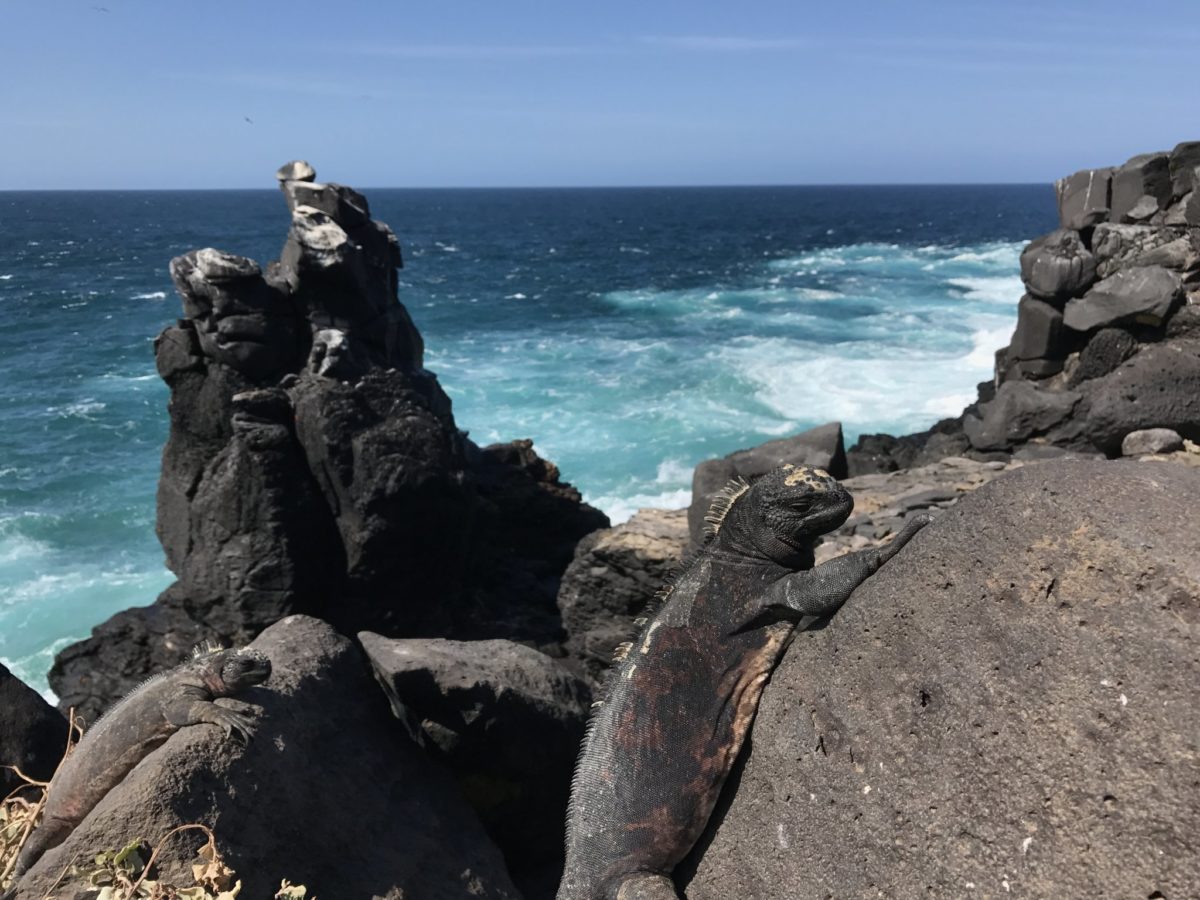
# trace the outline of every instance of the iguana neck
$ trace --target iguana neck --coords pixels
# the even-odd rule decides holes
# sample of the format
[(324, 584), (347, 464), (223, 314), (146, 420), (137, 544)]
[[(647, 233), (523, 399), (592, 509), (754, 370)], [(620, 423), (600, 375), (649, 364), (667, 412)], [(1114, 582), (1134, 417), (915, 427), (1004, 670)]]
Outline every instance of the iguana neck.
[(814, 560), (813, 545), (811, 541), (798, 544), (783, 541), (759, 521), (755, 520), (742, 508), (735, 506), (709, 546), (713, 558), (744, 565), (762, 565), (777, 568), (780, 574), (812, 567)]

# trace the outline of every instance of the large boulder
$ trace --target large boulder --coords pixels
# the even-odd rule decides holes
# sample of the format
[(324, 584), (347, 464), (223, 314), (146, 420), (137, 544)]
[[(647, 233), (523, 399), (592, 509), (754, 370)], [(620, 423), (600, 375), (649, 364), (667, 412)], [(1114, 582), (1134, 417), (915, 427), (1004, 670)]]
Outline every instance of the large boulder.
[(693, 541), (700, 545), (704, 539), (704, 519), (715, 496), (732, 478), (739, 477), (754, 479), (783, 464), (806, 465), (823, 469), (836, 478), (846, 477), (847, 467), (841, 423), (831, 422), (790, 437), (770, 441), (752, 448), (737, 451), (722, 458), (707, 460), (696, 466), (693, 475), (692, 500), (689, 512), (689, 526)]
[(1080, 230), (1105, 221), (1109, 216), (1112, 168), (1081, 170), (1057, 181), (1055, 185), (1060, 223), (1062, 228)]
[(1078, 232), (1070, 229), (1059, 229), (1036, 239), (1026, 246), (1020, 257), (1021, 276), (1030, 294), (1043, 299), (1061, 301), (1083, 293), (1096, 278), (1096, 260), (1083, 243)]
[(1117, 453), (1125, 436), (1131, 432), (1151, 428), (1169, 428), (1192, 440), (1200, 440), (1200, 340), (1181, 340), (1172, 342), (1150, 345), (1129, 359), (1106, 377), (1087, 382), (1080, 388), (1088, 392), (1090, 403), (1086, 421), (1087, 436), (1095, 445), (1109, 453)]
[(1101, 328), (1093, 334), (1080, 352), (1077, 363), (1070, 376), (1070, 386), (1076, 386), (1086, 380), (1103, 377), (1114, 370), (1127, 359), (1133, 356), (1139, 349), (1139, 341), (1128, 331), (1121, 328)]
[(467, 602), (455, 630), (456, 636), (467, 638), (497, 637), (530, 642), (551, 651), (562, 639), (563, 624), (556, 601), (564, 573), (575, 555), (576, 545), (587, 535), (609, 526), (607, 515), (583, 502), (578, 490), (562, 479), (558, 467), (537, 455), (529, 438), (482, 447), (471, 464), (479, 501), (476, 512)]
[(1200, 169), (1200, 140), (1179, 143), (1171, 152), (1169, 160), (1169, 168), (1173, 193), (1175, 197), (1183, 197), (1199, 187), (1200, 183), (1197, 179), (1197, 169)]
[(611, 664), (615, 649), (636, 630), (633, 621), (651, 602), (680, 564), (689, 542), (687, 512), (650, 509), (640, 511), (627, 522), (610, 529), (598, 531), (579, 542), (575, 557), (564, 574), (558, 596), (563, 627), (567, 630), (566, 648), (574, 665), (594, 682), (599, 682)]
[(151, 606), (124, 612), (98, 627), (92, 637), (61, 652), (49, 676), (53, 689), (91, 718), (152, 672), (181, 661), (195, 641), (214, 636), (241, 644), (284, 615), (315, 614), (350, 633), (365, 629), (403, 636), (509, 637), (549, 647), (562, 639), (554, 596), (576, 540), (609, 523), (524, 442), (480, 450), (456, 427), (449, 398), (424, 363), (424, 341), (397, 297), (401, 247), (388, 227), (371, 219), (367, 200), (351, 187), (316, 182), (312, 166), (295, 160), (277, 174), (292, 220), (279, 260), (263, 267), (253, 260), (208, 248), (184, 254), (170, 264), (186, 317), (164, 331), (155, 344), (158, 370), (170, 389), (170, 428), (159, 485), (157, 531), (176, 582)]
[(1006, 381), (998, 390), (993, 400), (980, 406), (978, 415), (966, 415), (963, 425), (964, 431), (974, 449), (984, 451), (1007, 450), (1032, 438), (1046, 435), (1068, 422), (1080, 400), (1080, 395), (1077, 391), (1041, 389), (1026, 381)]
[(1060, 340), (1063, 318), (1062, 313), (1049, 303), (1026, 294), (1018, 303), (1018, 317), (1016, 329), (1008, 347), (1008, 360), (1015, 361), (1062, 359), (1064, 349)]
[(0, 663), (0, 800), (26, 782), (8, 767), (16, 765), (26, 776), (39, 781), (49, 781), (66, 750), (68, 729), (66, 717)]
[[(63, 844), (47, 853), (19, 884), (18, 899), (41, 898), (69, 861), (124, 847), (139, 836), (154, 842), (180, 824), (199, 822), (215, 830), (218, 848), (243, 882), (243, 897), (271, 897), (284, 877), (319, 896), (406, 898), (517, 897), (497, 848), (491, 844), (448, 773), (433, 764), (392, 716), (359, 649), (322, 621), (294, 615), (266, 629), (252, 645), (272, 659), (270, 682), (245, 694), (244, 699), (262, 707), (256, 736), (247, 744), (225, 738), (218, 727), (198, 726), (183, 729), (145, 760), (93, 810)], [(165, 879), (188, 879), (200, 838), (186, 833), (167, 842), (158, 865)], [(67, 885), (60, 889), (64, 896), (74, 896)]]
[(1151, 206), (1154, 210), (1165, 209), (1172, 199), (1172, 187), (1168, 153), (1156, 152), (1135, 156), (1114, 171), (1112, 179), (1110, 221), (1119, 223), (1132, 220), (1131, 214), (1147, 196)]
[(690, 900), (847, 896), (1188, 897), (1200, 895), (1200, 795), (1195, 776), (1200, 663), (1195, 641), (1200, 614), (1200, 530), (1194, 526), (1200, 471), (1170, 464), (1074, 461), (1026, 466), (961, 499), (861, 588), (827, 626), (797, 637), (764, 693), (745, 759), (694, 858), (678, 872)]
[(1081, 333), (1112, 325), (1134, 323), (1158, 326), (1171, 314), (1183, 296), (1182, 282), (1176, 274), (1160, 266), (1142, 266), (1122, 270), (1098, 283), (1082, 297), (1070, 300), (1064, 309), (1063, 322), (1069, 328)]
[(506, 640), (454, 641), (439, 639), (389, 639), (364, 631), (358, 638), (398, 717), (417, 720), (427, 743), (451, 771), (504, 855), (515, 878), (547, 866), (561, 873), (568, 792), (591, 701), (591, 687), (557, 661), (533, 649)]

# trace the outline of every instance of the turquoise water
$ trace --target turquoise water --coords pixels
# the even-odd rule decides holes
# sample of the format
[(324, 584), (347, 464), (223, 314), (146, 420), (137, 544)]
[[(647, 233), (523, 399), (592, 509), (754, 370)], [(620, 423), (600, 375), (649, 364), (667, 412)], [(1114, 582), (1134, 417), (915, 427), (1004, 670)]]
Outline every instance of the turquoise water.
[[(480, 443), (528, 436), (597, 505), (619, 522), (639, 506), (686, 506), (692, 466), (699, 460), (838, 418), (851, 438), (866, 431), (907, 432), (959, 412), (1011, 333), (1021, 289), (1016, 263), (1023, 241), (1054, 226), (1052, 193), (1042, 186), (975, 187), (646, 189), (628, 190), (367, 191), (375, 216), (394, 226), (406, 251), (400, 294), (426, 338), (428, 362), (453, 398), (457, 421)], [(166, 390), (155, 374), (151, 339), (180, 312), (165, 269), (170, 257), (195, 247), (216, 246), (263, 260), (276, 256), (288, 224), (281, 197), (273, 191), (205, 192), (0, 193), (0, 412), (0, 660), (41, 690), (54, 652), (121, 608), (148, 603), (171, 580), (153, 532), (155, 482), (166, 429)]]

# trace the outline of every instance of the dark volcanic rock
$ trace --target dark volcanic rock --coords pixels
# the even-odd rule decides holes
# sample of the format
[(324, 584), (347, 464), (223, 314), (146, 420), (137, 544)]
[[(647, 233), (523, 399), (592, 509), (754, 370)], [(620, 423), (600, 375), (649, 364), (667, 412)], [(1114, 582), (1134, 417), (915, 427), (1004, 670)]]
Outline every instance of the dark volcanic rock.
[(1060, 223), (1062, 228), (1080, 230), (1105, 221), (1109, 215), (1112, 168), (1079, 171), (1055, 183)]
[(1172, 150), (1169, 160), (1169, 168), (1173, 193), (1175, 197), (1183, 197), (1200, 186), (1197, 177), (1197, 170), (1200, 166), (1200, 141), (1181, 142)]
[[(312, 896), (402, 898), (516, 897), (498, 850), (490, 843), (450, 776), (430, 761), (394, 721), (359, 649), (323, 622), (295, 615), (270, 627), (252, 645), (271, 658), (273, 674), (266, 685), (247, 692), (244, 699), (262, 707), (257, 734), (247, 745), (224, 738), (219, 728), (204, 725), (183, 729), (141, 764), (93, 810), (64, 844), (47, 853), (23, 880), (17, 898), (40, 898), (71, 858), (123, 847), (139, 835), (152, 842), (182, 823), (201, 822), (214, 828), (219, 848), (243, 882), (244, 897), (271, 897), (283, 878), (306, 885)], [(167, 878), (187, 877), (201, 838), (186, 833), (167, 842), (159, 867)]]
[(1145, 196), (1149, 195), (1159, 209), (1165, 209), (1172, 197), (1172, 188), (1168, 153), (1149, 153), (1133, 157), (1114, 171), (1112, 180), (1110, 221), (1119, 223), (1127, 220), (1129, 214)]
[(1137, 352), (1139, 346), (1135, 337), (1126, 330), (1119, 328), (1102, 328), (1093, 335), (1080, 353), (1078, 364), (1071, 375), (1071, 386), (1076, 386), (1086, 380), (1105, 376)]
[(1200, 303), (1194, 302), (1183, 305), (1169, 320), (1165, 333), (1167, 339), (1186, 337), (1200, 337)]
[(690, 899), (830, 897), (1188, 897), (1200, 895), (1200, 811), (1195, 774), (1198, 664), (1195, 627), (1200, 620), (1200, 530), (1194, 526), (1200, 471), (1183, 466), (1126, 462), (1049, 462), (1010, 473), (957, 502), (859, 590), (825, 628), (800, 634), (767, 686), (753, 729), (750, 756), (690, 866), (678, 873)]
[(5, 766), (16, 766), (29, 777), (41, 781), (48, 781), (65, 753), (67, 737), (67, 721), (61, 713), (0, 664), (0, 801), (17, 787), (25, 782)]
[(439, 639), (389, 639), (363, 631), (358, 637), (398, 716), (418, 719), (429, 743), (438, 749), (438, 756), (453, 773), (493, 839), (504, 852), (513, 876), (548, 864), (561, 869), (568, 788), (582, 739), (592, 694), (588, 685), (557, 662), (533, 649), (505, 640), (459, 642)]
[(1063, 320), (1063, 314), (1050, 304), (1026, 294), (1018, 303), (1018, 321), (1013, 337), (1009, 345), (1009, 357), (1014, 360), (1027, 360), (1061, 358), (1063, 351), (1059, 338)]
[[(970, 444), (962, 428), (964, 415), (955, 418), (940, 420), (931, 428), (923, 432), (897, 437), (885, 434), (860, 435), (859, 439), (847, 453), (848, 475), (852, 477), (874, 473), (890, 472), (905, 468), (930, 464), (946, 457), (959, 456), (969, 451)], [(978, 385), (980, 402), (986, 402), (994, 396), (995, 389), (991, 381)], [(977, 409), (974, 405), (967, 410)]]
[(1004, 450), (1038, 435), (1042, 435), (1064, 422), (1070, 417), (1081, 397), (1074, 391), (1056, 391), (1038, 388), (1026, 381), (1006, 381), (999, 389), (994, 399), (980, 407), (979, 416), (966, 416), (963, 427), (972, 447), (978, 450)]
[(564, 573), (558, 599), (563, 625), (568, 635), (566, 646), (573, 660), (593, 682), (598, 682), (609, 667), (618, 644), (629, 639), (636, 629), (633, 623), (680, 565), (689, 541), (687, 511), (642, 510), (626, 523), (592, 534), (579, 543), (574, 560)]
[(693, 541), (698, 544), (703, 542), (704, 518), (716, 493), (734, 477), (755, 478), (785, 463), (814, 466), (825, 470), (836, 478), (846, 477), (847, 469), (841, 422), (832, 422), (787, 438), (773, 440), (749, 449), (740, 450), (722, 458), (707, 460), (696, 466), (693, 476), (692, 502), (689, 511), (689, 526)]
[(1182, 297), (1182, 285), (1177, 275), (1160, 266), (1146, 266), (1122, 270), (1098, 283), (1085, 296), (1069, 301), (1064, 309), (1063, 324), (1076, 331), (1085, 332), (1098, 328), (1125, 323), (1159, 325), (1168, 317)]
[(400, 247), (389, 227), (370, 219), (366, 198), (347, 186), (316, 183), (312, 167), (300, 160), (283, 166), (277, 176), (291, 212), (291, 226), (279, 260), (263, 268), (249, 259), (207, 248), (174, 259), (170, 268), (187, 316), (156, 341), (157, 368), (171, 390), (169, 434), (159, 486), (157, 532), (177, 582), (150, 607), (127, 611), (98, 627), (91, 639), (62, 651), (50, 680), (64, 703), (77, 702), (89, 719), (151, 672), (180, 661), (194, 641), (212, 636), (240, 643), (292, 612), (318, 615), (350, 633), (365, 629), (406, 636), (512, 637), (550, 646), (563, 638), (554, 596), (577, 539), (608, 522), (526, 444), (481, 451), (456, 428), (448, 396), (424, 365), (423, 340), (397, 296)]
[(1104, 378), (1087, 382), (1080, 388), (1088, 392), (1092, 402), (1086, 420), (1087, 435), (1098, 447), (1110, 453), (1118, 452), (1123, 438), (1131, 432), (1149, 428), (1171, 428), (1190, 440), (1200, 440), (1200, 340), (1183, 340), (1148, 346)]
[(317, 479), (326, 509), (333, 511), (340, 539), (333, 544), (345, 554), (346, 595), (328, 611), (332, 621), (348, 628), (360, 625), (412, 634), (444, 634), (449, 626), (452, 601), (460, 592), (474, 498), (467, 481), (465, 445), (445, 410), (436, 408), (443, 395), (420, 391), (402, 372), (374, 370), (350, 384), (305, 372), (289, 390), (295, 414), (295, 433), (308, 468)]
[(498, 637), (534, 641), (541, 647), (561, 642), (563, 625), (556, 602), (561, 578), (574, 557), (577, 544), (587, 535), (609, 526), (607, 515), (583, 502), (577, 489), (561, 480), (558, 467), (536, 455), (530, 439), (487, 446), (478, 452), (472, 466), (479, 498), (471, 559), (469, 597), (455, 630), (456, 635), (469, 638)]
[(1096, 260), (1083, 244), (1078, 232), (1068, 229), (1060, 229), (1033, 240), (1023, 251), (1020, 258), (1021, 276), (1029, 292), (1037, 298), (1060, 301), (1083, 293), (1096, 278)]

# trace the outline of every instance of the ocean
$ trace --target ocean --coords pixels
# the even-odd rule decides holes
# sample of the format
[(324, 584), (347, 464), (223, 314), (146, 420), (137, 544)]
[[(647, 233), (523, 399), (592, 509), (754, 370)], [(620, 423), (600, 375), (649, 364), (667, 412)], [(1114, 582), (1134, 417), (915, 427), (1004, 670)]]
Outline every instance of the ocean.
[[(1054, 196), (1048, 185), (471, 190), (366, 189), (374, 217), (392, 225), (405, 251), (400, 296), (426, 339), (428, 363), (453, 399), (456, 421), (480, 444), (525, 437), (617, 523), (642, 506), (686, 506), (692, 466), (701, 460), (840, 418), (851, 442), (860, 432), (912, 432), (960, 411), (991, 372), (994, 351), (1010, 338), (1019, 297), (1018, 256), (1024, 241), (1055, 226)], [(166, 424), (167, 390), (155, 373), (151, 340), (181, 313), (166, 270), (171, 256), (209, 245), (266, 261), (278, 255), (288, 218), (278, 191), (193, 192), (0, 192), (0, 596), (0, 661), (40, 691), (55, 652), (119, 609), (149, 603), (171, 580), (154, 533), (154, 494)]]

